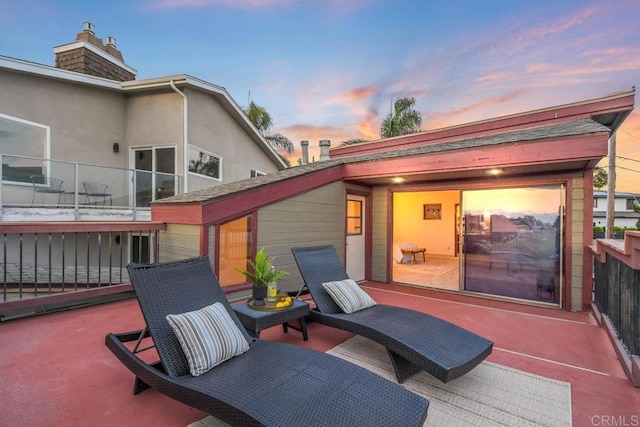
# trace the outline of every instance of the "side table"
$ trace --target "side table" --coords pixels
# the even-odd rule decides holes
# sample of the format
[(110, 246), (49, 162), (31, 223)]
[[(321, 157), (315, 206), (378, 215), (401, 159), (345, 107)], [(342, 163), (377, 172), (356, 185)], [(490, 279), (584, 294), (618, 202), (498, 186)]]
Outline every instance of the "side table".
[[(298, 300), (294, 300), (291, 307), (283, 310), (273, 311), (260, 311), (249, 308), (246, 302), (231, 305), (249, 335), (259, 339), (260, 331), (282, 323), (284, 333), (286, 333), (289, 327), (302, 333), (304, 342), (308, 340), (305, 317), (310, 314), (309, 304), (303, 301)], [(289, 325), (288, 322), (297, 319), (300, 321), (300, 327)]]

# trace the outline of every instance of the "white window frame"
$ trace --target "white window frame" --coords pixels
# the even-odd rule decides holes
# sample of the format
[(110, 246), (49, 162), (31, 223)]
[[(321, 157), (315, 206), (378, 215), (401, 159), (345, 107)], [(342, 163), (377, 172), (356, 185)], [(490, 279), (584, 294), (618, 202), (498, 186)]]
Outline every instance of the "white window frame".
[(262, 176), (266, 175), (266, 173), (256, 169), (251, 169), (250, 175), (251, 177), (252, 178), (260, 176)]
[[(217, 181), (222, 181), (223, 171), (223, 160), (222, 156), (196, 146), (189, 143), (188, 148), (189, 159), (188, 157), (187, 162), (187, 172), (189, 175), (206, 178)], [(193, 172), (189, 168), (191, 160), (190, 155), (192, 150), (199, 152), (218, 159), (218, 177), (214, 177)]]
[[(9, 115), (0, 113), (0, 118), (18, 123), (43, 129), (45, 133), (43, 158), (16, 154), (11, 154), (0, 151), (0, 154), (4, 154), (7, 156), (23, 157), (25, 158), (50, 160), (51, 142), (51, 130), (50, 126)], [(44, 171), (47, 176), (50, 174), (50, 167), (43, 167)], [(4, 182), (24, 185), (24, 182), (12, 181), (4, 181)]]

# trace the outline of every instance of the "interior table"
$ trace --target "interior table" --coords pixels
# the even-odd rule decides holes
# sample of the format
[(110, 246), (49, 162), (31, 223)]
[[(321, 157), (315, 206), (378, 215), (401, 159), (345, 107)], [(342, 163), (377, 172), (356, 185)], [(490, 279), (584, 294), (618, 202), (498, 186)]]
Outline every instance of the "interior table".
[(418, 248), (414, 247), (412, 248), (407, 248), (401, 249), (403, 255), (411, 255), (411, 264), (415, 263), (416, 259), (416, 254), (421, 253), (423, 258), (423, 262), (426, 262), (425, 251), (426, 253), (426, 248)]

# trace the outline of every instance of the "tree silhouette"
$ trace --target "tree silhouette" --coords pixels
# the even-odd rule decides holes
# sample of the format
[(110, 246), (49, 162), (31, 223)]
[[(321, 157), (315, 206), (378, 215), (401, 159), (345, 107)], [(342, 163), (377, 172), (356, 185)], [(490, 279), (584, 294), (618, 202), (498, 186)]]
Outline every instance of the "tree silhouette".
[(257, 104), (252, 99), (247, 108), (243, 110), (247, 116), (257, 129), (272, 147), (278, 149), (285, 150), (288, 154), (292, 154), (294, 150), (294, 146), (291, 140), (285, 136), (279, 133), (271, 133), (271, 130), (273, 123), (271, 116), (265, 108)]
[(393, 112), (389, 113), (382, 123), (380, 131), (381, 138), (387, 138), (419, 132), (422, 120), (420, 113), (413, 108), (416, 101), (413, 97), (398, 98), (394, 103)]

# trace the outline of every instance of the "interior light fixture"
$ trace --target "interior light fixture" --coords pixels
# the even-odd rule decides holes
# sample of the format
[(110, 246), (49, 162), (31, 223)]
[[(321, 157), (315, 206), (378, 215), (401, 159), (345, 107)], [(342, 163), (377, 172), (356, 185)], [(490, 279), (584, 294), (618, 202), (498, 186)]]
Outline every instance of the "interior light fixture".
[(506, 171), (504, 169), (500, 168), (493, 168), (485, 170), (486, 175), (497, 176), (502, 174)]
[(405, 182), (405, 178), (403, 177), (394, 177), (391, 179), (393, 183), (399, 184)]

